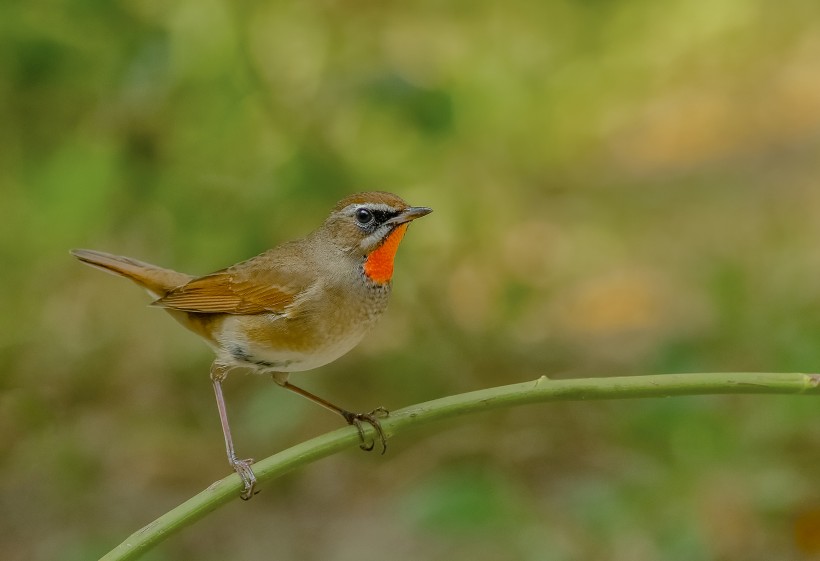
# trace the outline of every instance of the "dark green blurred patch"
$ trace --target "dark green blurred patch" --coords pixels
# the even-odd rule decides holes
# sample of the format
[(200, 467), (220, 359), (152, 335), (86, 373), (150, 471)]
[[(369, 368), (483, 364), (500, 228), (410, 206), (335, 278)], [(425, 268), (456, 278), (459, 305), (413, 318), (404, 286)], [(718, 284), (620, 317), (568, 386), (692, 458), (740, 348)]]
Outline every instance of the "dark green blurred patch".
[(621, 421), (622, 437), (631, 441), (634, 447), (649, 451), (654, 456), (676, 470), (697, 469), (701, 466), (721, 462), (735, 453), (735, 444), (737, 437), (732, 427), (723, 421), (723, 408), (718, 402), (720, 397), (685, 397), (639, 401), (631, 409), (631, 414)]
[(41, 87), (46, 87), (65, 79), (69, 69), (65, 63), (69, 55), (65, 50), (65, 46), (54, 41), (42, 39), (23, 41), (17, 45), (15, 60), (16, 64), (10, 76), (17, 86), (24, 90)]
[(396, 74), (388, 73), (375, 80), (365, 88), (367, 95), (377, 104), (393, 109), (407, 121), (426, 134), (439, 135), (450, 132), (453, 125), (453, 103), (450, 95), (445, 89), (424, 87), (412, 83)]
[(513, 531), (520, 516), (520, 499), (500, 474), (477, 466), (464, 465), (445, 468), (406, 492), (399, 502), (401, 512), (410, 521), (425, 531), (443, 535), (462, 534), (476, 534)]
[(505, 310), (508, 316), (513, 317), (519, 316), (527, 305), (532, 303), (532, 297), (537, 293), (532, 285), (519, 281), (510, 281), (505, 284), (503, 295)]
[(566, 482), (566, 488), (554, 499), (566, 522), (584, 537), (584, 550), (586, 554), (595, 557), (602, 556), (606, 557), (612, 543), (620, 543), (627, 548), (631, 547), (648, 554), (645, 550), (650, 542), (655, 542), (669, 559), (682, 560), (708, 558), (708, 549), (697, 529), (688, 524), (686, 512), (690, 505), (687, 491), (679, 487), (674, 480), (664, 481), (651, 478), (639, 478), (627, 477), (616, 485), (609, 479), (593, 477), (583, 477)]
[(276, 174), (276, 178), (285, 192), (306, 200), (323, 200), (341, 198), (339, 195), (351, 189), (353, 181), (346, 164), (334, 150), (320, 142), (302, 144), (291, 158), (280, 167)]
[(703, 355), (703, 348), (705, 344), (703, 340), (696, 339), (694, 340), (682, 340), (672, 341), (661, 346), (658, 350), (657, 356), (651, 370), (655, 372), (668, 373), (681, 373), (696, 372), (705, 368), (705, 363)]

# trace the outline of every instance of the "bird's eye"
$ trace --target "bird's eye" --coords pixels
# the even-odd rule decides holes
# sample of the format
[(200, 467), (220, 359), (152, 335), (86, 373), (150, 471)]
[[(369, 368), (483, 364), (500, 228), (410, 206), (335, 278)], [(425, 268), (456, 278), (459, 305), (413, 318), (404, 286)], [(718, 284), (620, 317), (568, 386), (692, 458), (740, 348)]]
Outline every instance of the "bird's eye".
[(355, 216), (358, 223), (362, 225), (366, 225), (373, 221), (374, 217), (372, 212), (364, 208), (361, 208), (356, 211)]

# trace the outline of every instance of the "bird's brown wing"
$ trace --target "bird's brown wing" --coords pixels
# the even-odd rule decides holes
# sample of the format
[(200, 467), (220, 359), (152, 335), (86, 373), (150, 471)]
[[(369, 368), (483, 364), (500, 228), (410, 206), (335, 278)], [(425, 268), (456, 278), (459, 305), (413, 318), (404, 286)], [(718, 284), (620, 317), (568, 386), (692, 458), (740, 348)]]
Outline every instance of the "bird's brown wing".
[(284, 313), (308, 286), (290, 286), (278, 281), (269, 274), (253, 274), (241, 269), (230, 268), (216, 273), (197, 278), (171, 291), (152, 304), (156, 306), (190, 312), (240, 314), (255, 314), (268, 312)]

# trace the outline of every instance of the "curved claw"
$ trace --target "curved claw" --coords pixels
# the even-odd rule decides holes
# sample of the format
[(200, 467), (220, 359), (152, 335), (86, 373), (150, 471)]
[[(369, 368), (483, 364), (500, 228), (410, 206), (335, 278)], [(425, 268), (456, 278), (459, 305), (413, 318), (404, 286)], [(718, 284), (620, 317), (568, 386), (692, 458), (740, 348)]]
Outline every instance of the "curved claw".
[(379, 417), (384, 418), (388, 417), (390, 413), (385, 407), (381, 406), (377, 407), (377, 408), (370, 412), (370, 415)]
[(252, 468), (250, 467), (254, 460), (250, 458), (245, 460), (234, 459), (231, 463), (234, 469), (243, 481), (244, 485), (243, 491), (239, 495), (242, 500), (249, 500), (254, 495), (258, 493), (258, 490), (255, 490), (256, 478)]
[(387, 447), (387, 439), (379, 421), (378, 417), (388, 417), (389, 411), (383, 407), (379, 407), (368, 413), (355, 413), (344, 411), (342, 414), (348, 424), (355, 426), (358, 432), (361, 443), (360, 448), (365, 451), (372, 451), (375, 446), (375, 440), (367, 442), (361, 422), (365, 422), (372, 426), (376, 432), (382, 448), (381, 454), (385, 454)]

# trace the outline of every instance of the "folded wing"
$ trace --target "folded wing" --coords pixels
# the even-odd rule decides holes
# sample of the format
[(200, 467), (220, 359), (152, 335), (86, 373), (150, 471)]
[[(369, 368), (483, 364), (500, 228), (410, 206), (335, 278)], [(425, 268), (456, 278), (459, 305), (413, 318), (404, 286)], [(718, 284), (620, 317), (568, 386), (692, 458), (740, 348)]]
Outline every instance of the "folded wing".
[(226, 270), (194, 279), (187, 283), (169, 292), (163, 297), (155, 301), (152, 305), (189, 312), (239, 314), (284, 313), (303, 290), (264, 281), (258, 278), (248, 277), (234, 271)]

